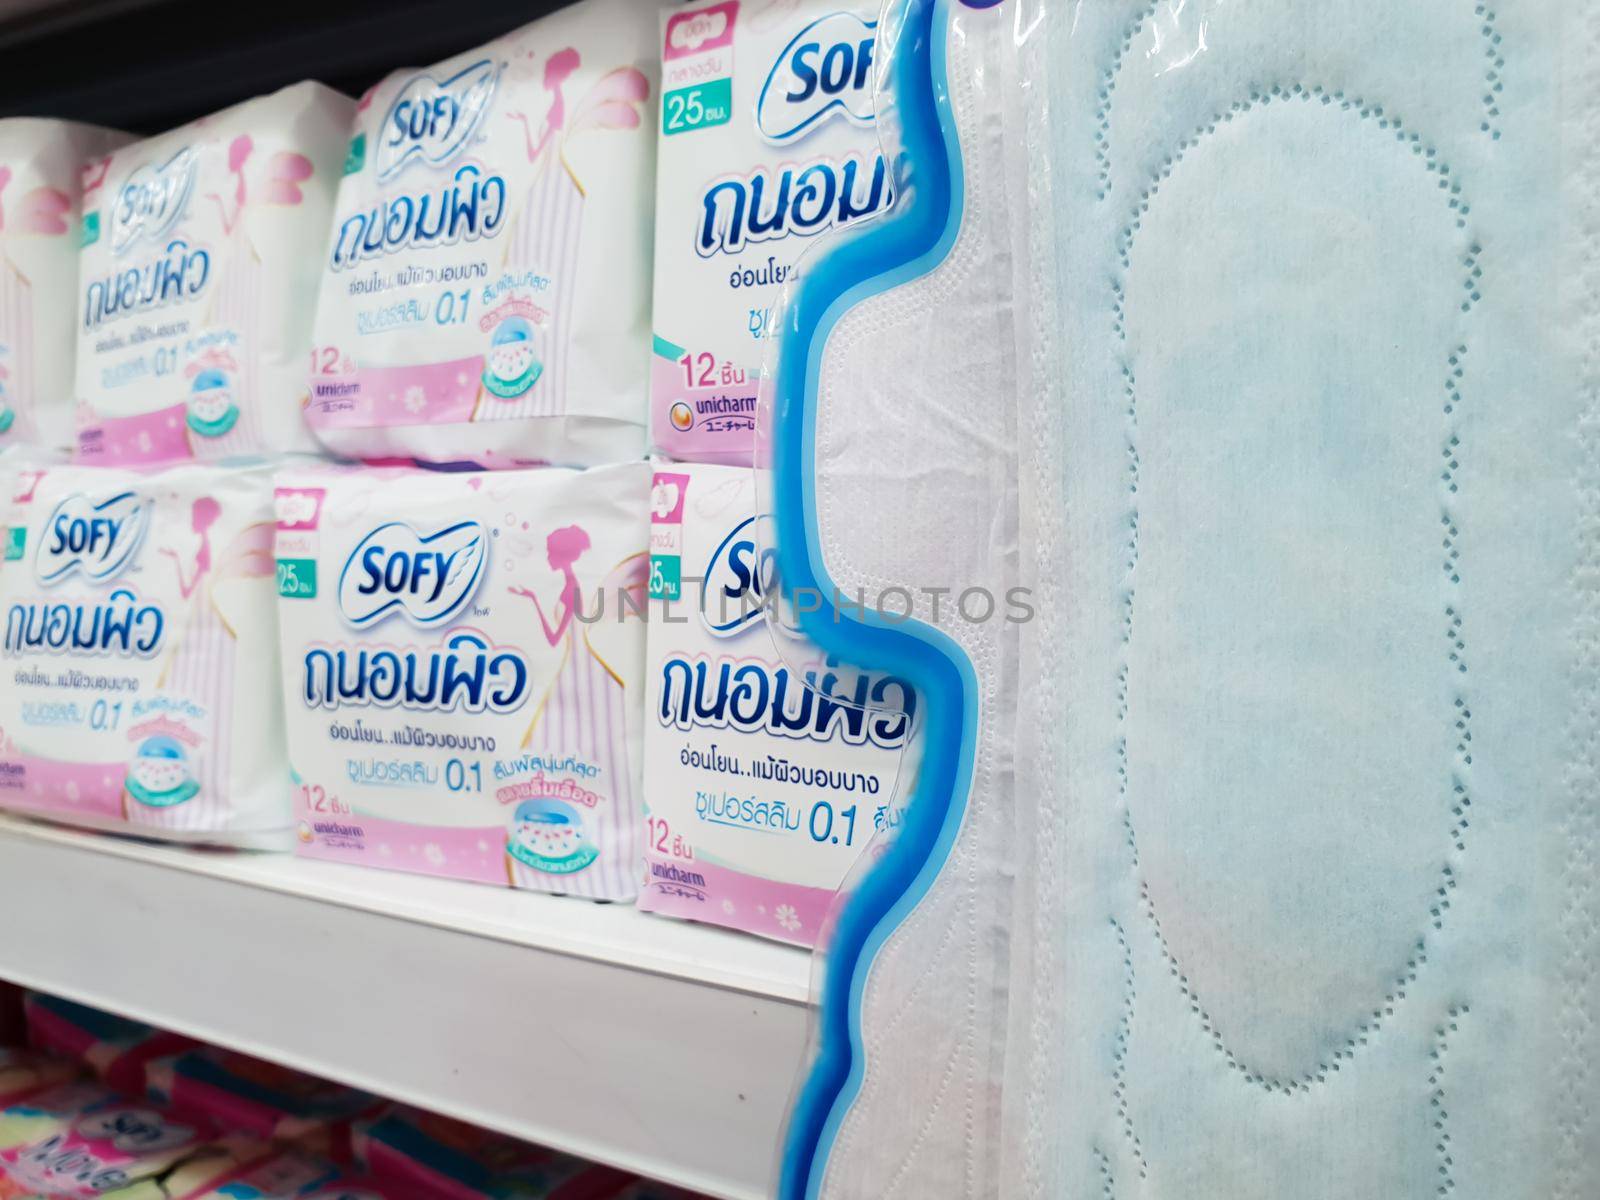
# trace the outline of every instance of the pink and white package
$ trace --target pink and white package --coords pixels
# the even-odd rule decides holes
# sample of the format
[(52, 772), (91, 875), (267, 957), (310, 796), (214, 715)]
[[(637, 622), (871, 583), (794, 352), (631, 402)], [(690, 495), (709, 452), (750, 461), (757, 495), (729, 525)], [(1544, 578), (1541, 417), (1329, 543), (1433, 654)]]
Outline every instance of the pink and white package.
[(265, 466), (233, 468), (190, 464), (142, 471), (66, 466), (16, 472), (11, 479), (0, 589), (0, 807), (65, 822), (171, 840), (268, 847), (287, 844), (289, 817), (276, 663), (270, 472)]
[(638, 817), (649, 464), (641, 462), (586, 469), (549, 468), (463, 473), (400, 469), (304, 468), (281, 471), (277, 479), (279, 613), (297, 851), (305, 856), (608, 900), (632, 898), (639, 875)]
[(78, 461), (112, 466), (228, 458), (314, 449), (303, 422), (312, 309), (353, 100), (308, 81), (247, 102), (90, 162), (83, 172), (83, 231), (77, 311)]
[(758, 515), (759, 488), (754, 470), (726, 465), (657, 463), (651, 506), (651, 596), (666, 606), (649, 624), (644, 778), (646, 878), (638, 902), (641, 909), (740, 929), (808, 947), (823, 939), (838, 890), (880, 834), (889, 836), (900, 824), (906, 788), (920, 755), (915, 693), (907, 681), (888, 673), (852, 672), (768, 613), (776, 613), (771, 523)]
[(361, 100), (318, 297), (308, 422), (324, 444), (341, 457), (470, 464), (494, 468), (542, 462), (582, 466), (641, 457), (645, 442), (655, 138), (657, 4), (649, 0), (585, 0), (429, 69), (396, 72)]
[(80, 172), (83, 161), (103, 155), (131, 139), (125, 134), (72, 122), (30, 118), (0, 119), (0, 451), (20, 444), (60, 451), (70, 448), (73, 437), (73, 366), (76, 340), (74, 319), (80, 224)]
[(874, 105), (874, 49), (880, 0), (697, 0), (665, 10), (662, 28), (662, 114), (659, 137), (652, 355), (651, 422), (654, 447), (677, 460), (749, 465), (754, 458), (757, 391), (774, 305), (785, 285), (799, 278), (806, 252), (834, 230), (883, 213), (894, 200), (893, 171), (879, 148)]

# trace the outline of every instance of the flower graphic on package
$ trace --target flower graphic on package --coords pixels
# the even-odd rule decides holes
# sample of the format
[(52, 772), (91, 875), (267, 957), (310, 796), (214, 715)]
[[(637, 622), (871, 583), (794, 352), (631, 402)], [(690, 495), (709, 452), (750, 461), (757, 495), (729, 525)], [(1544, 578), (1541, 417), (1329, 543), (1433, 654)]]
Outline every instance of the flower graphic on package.
[(781, 904), (775, 909), (774, 916), (779, 925), (790, 932), (798, 931), (801, 927), (801, 922), (795, 908), (791, 905)]
[(420, 413), (426, 406), (427, 400), (426, 393), (420, 385), (413, 385), (407, 389), (402, 398), (403, 405), (411, 413)]

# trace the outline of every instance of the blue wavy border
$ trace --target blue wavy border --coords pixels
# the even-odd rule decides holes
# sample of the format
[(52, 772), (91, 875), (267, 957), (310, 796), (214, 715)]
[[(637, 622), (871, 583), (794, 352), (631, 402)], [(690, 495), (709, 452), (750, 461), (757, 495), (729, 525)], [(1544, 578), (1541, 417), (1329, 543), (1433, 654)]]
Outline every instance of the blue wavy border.
[[(864, 1066), (859, 1013), (867, 974), (880, 947), (927, 891), (946, 862), (964, 814), (972, 777), (977, 715), (976, 681), (971, 662), (959, 645), (934, 627), (826, 603), (817, 611), (799, 613), (802, 630), (814, 643), (847, 661), (904, 677), (921, 692), (924, 749), (920, 770), (898, 837), (844, 906), (828, 947), (820, 1007), (818, 1057), (794, 1105), (779, 1176), (780, 1200), (815, 1200), (839, 1125), (858, 1093)], [(962, 168), (950, 103), (945, 63), (949, 0), (899, 0), (905, 6), (891, 65), (901, 136), (903, 185), (891, 211), (807, 269), (791, 303), (774, 374), (773, 502), (779, 571), (785, 586), (836, 599), (838, 593), (823, 561), (815, 508), (814, 444), (817, 384), (823, 346), (840, 315), (867, 298), (929, 273), (949, 254), (962, 218)]]

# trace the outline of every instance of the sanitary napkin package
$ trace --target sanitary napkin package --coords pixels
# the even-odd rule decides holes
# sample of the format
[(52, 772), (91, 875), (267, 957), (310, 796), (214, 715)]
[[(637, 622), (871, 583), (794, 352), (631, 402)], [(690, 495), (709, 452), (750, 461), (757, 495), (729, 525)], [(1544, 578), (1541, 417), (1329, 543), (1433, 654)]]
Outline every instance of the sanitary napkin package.
[(826, 962), (817, 1060), (795, 1109), (780, 1195), (803, 1197), (1467, 1197), (1576, 1200), (1600, 1194), (1600, 377), (1600, 3), (1556, 0), (1224, 3), (893, 0), (878, 53), (890, 75), (876, 111), (907, 162), (894, 210), (810, 262), (792, 297), (774, 371), (773, 489), (780, 574), (786, 586), (1025, 587), (1033, 620), (969, 627), (925, 603), (898, 625), (836, 606), (800, 624), (823, 648), (910, 678), (924, 704), (924, 760), (896, 840), (838, 917)]
[(752, 462), (757, 394), (772, 305), (816, 235), (888, 208), (894, 185), (873, 125), (874, 47), (879, 4), (829, 0), (717, 0), (678, 7), (664, 14), (651, 381), (651, 434), (656, 448), (682, 461)]
[(228, 1050), (205, 1046), (151, 1062), (146, 1073), (146, 1094), (178, 1114), (204, 1117), (224, 1127), (264, 1139), (294, 1143), (302, 1149), (348, 1158), (351, 1122), (374, 1111), (382, 1101), (367, 1093)]
[(83, 230), (77, 310), (78, 455), (81, 462), (112, 466), (221, 458), (313, 448), (303, 422), (312, 308), (353, 101), (309, 81), (244, 103), (91, 162), (83, 172)]
[(128, 1095), (144, 1094), (146, 1066), (154, 1059), (172, 1054), (192, 1044), (184, 1035), (156, 1029), (133, 1020), (42, 993), (30, 992), (24, 998), (29, 1043), (43, 1051), (85, 1064), (115, 1090)]
[(362, 99), (349, 149), (318, 301), (308, 420), (323, 444), (344, 457), (474, 463), (491, 468), (542, 462), (586, 465), (639, 457), (645, 440), (654, 135), (657, 5), (649, 0), (587, 0), (426, 70), (395, 73)]
[(896, 789), (917, 713), (909, 686), (890, 675), (848, 672), (786, 627), (777, 608), (769, 520), (757, 515), (757, 484), (749, 467), (657, 464), (651, 503), (651, 597), (660, 606), (649, 624), (644, 776), (646, 880), (638, 902), (643, 909), (730, 926), (806, 946), (815, 943), (841, 883), (876, 834), (899, 825), (901, 801)]
[(0, 582), (5, 687), (0, 687), (0, 806), (72, 823), (176, 840), (258, 846), (286, 844), (289, 816), (283, 769), (282, 715), (275, 660), (271, 477), (265, 467), (229, 468), (193, 464), (148, 471), (61, 467), (13, 473)]
[(649, 465), (642, 462), (580, 471), (558, 468), (482, 473), (332, 469), (287, 470), (279, 476), (277, 549), (282, 645), (298, 851), (312, 857), (607, 899), (630, 898), (636, 890)]
[(31, 118), (0, 119), (0, 449), (22, 444), (66, 451), (74, 440), (73, 374), (80, 218), (80, 169), (86, 160), (100, 157), (131, 139), (127, 135), (79, 123)]

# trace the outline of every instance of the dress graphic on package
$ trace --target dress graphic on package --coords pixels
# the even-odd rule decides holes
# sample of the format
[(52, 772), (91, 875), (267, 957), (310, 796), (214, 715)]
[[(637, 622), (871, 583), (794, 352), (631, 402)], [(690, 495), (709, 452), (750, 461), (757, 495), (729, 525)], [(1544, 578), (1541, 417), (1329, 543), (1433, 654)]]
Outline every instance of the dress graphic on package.
[(200, 199), (218, 208), (223, 230), (233, 244), (224, 258), (226, 265), (213, 295), (208, 327), (239, 332), (238, 353), (216, 349), (196, 356), (184, 369), (190, 388), (186, 416), (190, 440), (213, 448), (206, 457), (248, 455), (266, 442), (253, 381), (257, 380), (259, 348), (253, 332), (259, 329), (262, 262), (242, 219), (249, 204), (297, 205), (304, 198), (298, 184), (312, 175), (312, 162), (300, 153), (279, 151), (257, 165), (251, 162), (254, 146), (249, 135), (239, 135), (229, 145), (229, 167), (235, 181), (232, 197), (210, 192)]
[(199, 544), (188, 570), (177, 551), (163, 549), (178, 574), (180, 593), (193, 612), (181, 636), (168, 651), (169, 656), (157, 686), (160, 692), (186, 697), (204, 709), (214, 732), (214, 745), (203, 748), (185, 724), (157, 718), (129, 731), (136, 744), (124, 785), (123, 816), (131, 825), (187, 831), (215, 828), (227, 817), (220, 800), (227, 795), (227, 765), (219, 751), (231, 743), (233, 714), (228, 698), (233, 682), (236, 636), (221, 614), (215, 596), (216, 586), (231, 579), (262, 576), (274, 572), (271, 524), (252, 525), (227, 548), (213, 570), (210, 528), (221, 512), (215, 500), (205, 496), (193, 502), (191, 522)]
[[(227, 266), (218, 281), (208, 326), (240, 331), (239, 345), (233, 350), (214, 348), (196, 356), (184, 369), (189, 388), (185, 418), (189, 441), (212, 447), (217, 455), (248, 455), (262, 444), (263, 433), (253, 381), (256, 377), (256, 339), (247, 332), (258, 328), (259, 295), (261, 288), (261, 262), (253, 246), (241, 245), (228, 255)], [(230, 234), (236, 241), (246, 240), (242, 226)]]
[[(586, 610), (574, 566), (591, 545), (582, 526), (573, 525), (552, 531), (546, 540), (547, 563), (564, 578), (553, 627), (536, 593), (518, 586), (507, 590), (532, 602), (549, 646), (564, 645), (563, 659), (524, 736), (523, 746), (538, 753), (545, 744), (597, 765), (604, 798), (614, 812), (632, 812), (636, 803), (627, 752), (625, 686), (591, 644), (586, 628), (581, 631), (575, 617)], [(574, 895), (605, 897), (626, 892), (634, 866), (631, 855), (599, 855), (584, 835), (583, 806), (552, 797), (523, 801), (513, 812), (507, 843), (507, 873), (513, 886), (543, 886), (552, 872), (567, 875), (565, 890)], [(602, 597), (615, 597), (621, 609), (600, 615), (603, 621), (622, 620), (626, 605), (621, 593), (628, 591), (640, 613), (649, 556), (640, 554), (623, 561), (608, 576), (601, 590)]]
[[(649, 82), (631, 66), (607, 73), (577, 106), (569, 128), (563, 85), (580, 64), (579, 51), (569, 48), (553, 53), (545, 65), (542, 84), (551, 97), (549, 109), (536, 134), (527, 113), (508, 111), (505, 118), (523, 124), (526, 159), (537, 168), (513, 235), (506, 241), (504, 270), (525, 264), (557, 281), (553, 313), (513, 292), (477, 321), (486, 342), (480, 377), (457, 374), (474, 392), (469, 420), (478, 421), (561, 415), (565, 407), (569, 331), (586, 190), (565, 156), (567, 140), (588, 130), (638, 127), (641, 107), (649, 96)], [(452, 408), (459, 411), (465, 398), (458, 395)]]

